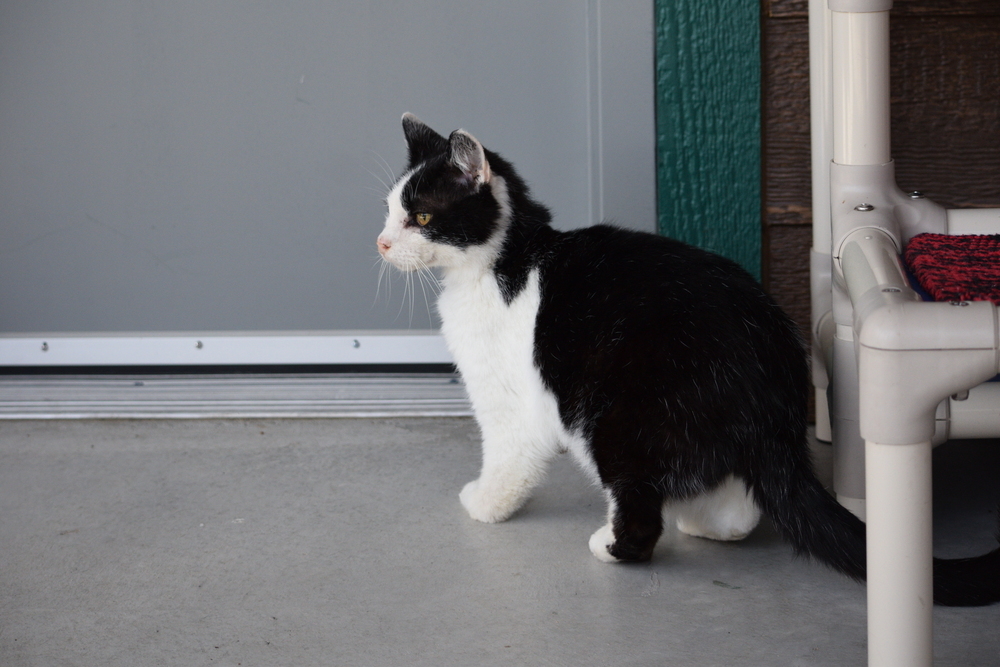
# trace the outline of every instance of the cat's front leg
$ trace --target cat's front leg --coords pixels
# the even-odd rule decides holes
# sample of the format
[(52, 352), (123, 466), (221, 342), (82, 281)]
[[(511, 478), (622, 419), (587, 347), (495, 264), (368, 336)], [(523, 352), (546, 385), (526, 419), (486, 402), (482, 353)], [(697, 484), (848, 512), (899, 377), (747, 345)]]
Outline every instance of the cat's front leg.
[(544, 477), (549, 462), (557, 450), (557, 446), (550, 446), (546, 443), (512, 439), (500, 441), (484, 438), (483, 447), (483, 465), (479, 479), (467, 483), (459, 495), (461, 503), (472, 518), (485, 523), (495, 523), (505, 521), (525, 503), (533, 490)]

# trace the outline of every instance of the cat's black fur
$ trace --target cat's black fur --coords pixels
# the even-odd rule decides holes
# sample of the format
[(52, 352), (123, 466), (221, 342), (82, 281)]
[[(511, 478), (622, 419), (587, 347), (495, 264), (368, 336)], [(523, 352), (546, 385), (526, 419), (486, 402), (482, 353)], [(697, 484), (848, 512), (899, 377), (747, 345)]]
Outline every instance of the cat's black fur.
[[(505, 182), (511, 217), (492, 270), (508, 304), (525, 289), (530, 271), (539, 271), (541, 301), (535, 322), (534, 361), (546, 387), (555, 395), (563, 425), (585, 435), (603, 487), (613, 496), (617, 510), (613, 525), (616, 540), (610, 553), (621, 560), (648, 560), (662, 531), (662, 506), (713, 489), (730, 475), (743, 479), (760, 508), (797, 553), (808, 555), (859, 581), (865, 578), (865, 525), (825, 491), (814, 474), (807, 442), (807, 402), (810, 386), (806, 353), (796, 327), (748, 273), (730, 260), (671, 239), (605, 225), (565, 232), (551, 228), (549, 211), (535, 201), (511, 164), (487, 149), (489, 168)], [(435, 223), (420, 231), (433, 241), (462, 248), (484, 243), (498, 232), (499, 205), (489, 188), (477, 188), (454, 162), (456, 134), (447, 140), (409, 116), (403, 120), (410, 148), (409, 170), (414, 173), (400, 195), (406, 209), (433, 211)], [(935, 560), (935, 602), (949, 605), (982, 605), (1000, 600), (1000, 549), (978, 558), (953, 561)]]

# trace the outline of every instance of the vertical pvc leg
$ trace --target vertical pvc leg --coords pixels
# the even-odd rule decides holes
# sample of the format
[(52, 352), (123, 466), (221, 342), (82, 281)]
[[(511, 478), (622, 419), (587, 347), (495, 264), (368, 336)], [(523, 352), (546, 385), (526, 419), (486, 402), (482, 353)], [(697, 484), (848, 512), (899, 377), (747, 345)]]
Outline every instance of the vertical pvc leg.
[(931, 667), (933, 654), (932, 633), (933, 584), (932, 579), (931, 448), (930, 441), (911, 445), (888, 445), (866, 441), (867, 542), (869, 667)]
[(833, 374), (831, 418), (834, 453), (833, 470), (833, 485), (838, 501), (862, 520), (866, 520), (865, 447), (859, 428), (859, 391), (858, 368), (854, 341), (836, 337), (833, 342)]
[(833, 148), (834, 162), (844, 165), (880, 165), (891, 161), (890, 139), (889, 34), (889, 12), (842, 13), (834, 11), (832, 15), (832, 55), (833, 123), (834, 129)]
[(816, 428), (815, 433), (817, 440), (827, 443), (832, 442), (832, 431), (827, 392), (826, 388), (816, 388), (814, 391), (815, 395), (816, 417)]

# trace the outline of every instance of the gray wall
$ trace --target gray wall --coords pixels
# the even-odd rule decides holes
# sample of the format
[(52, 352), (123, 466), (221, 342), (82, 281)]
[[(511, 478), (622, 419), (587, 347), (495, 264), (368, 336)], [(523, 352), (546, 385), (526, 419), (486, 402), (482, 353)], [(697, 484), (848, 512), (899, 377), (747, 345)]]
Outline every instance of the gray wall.
[(432, 325), (419, 286), (413, 311), (398, 277), (376, 294), (379, 268), (373, 240), (381, 227), (388, 171), (403, 168), (404, 146), (398, 120), (409, 110), (444, 133), (461, 126), (512, 160), (565, 229), (607, 217), (651, 231), (655, 225), (652, 2), (615, 1), (612, 12), (596, 0), (507, 1), (500, 3), (410, 2), (110, 1), (0, 3), (0, 333), (39, 332), (251, 331), (424, 328)]

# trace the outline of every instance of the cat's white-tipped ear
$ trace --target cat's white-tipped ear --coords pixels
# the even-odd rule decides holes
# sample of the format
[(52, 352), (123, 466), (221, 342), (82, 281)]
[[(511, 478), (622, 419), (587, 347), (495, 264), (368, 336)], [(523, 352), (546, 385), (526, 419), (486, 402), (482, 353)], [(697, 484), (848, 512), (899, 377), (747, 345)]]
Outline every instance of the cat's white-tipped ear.
[(401, 120), (405, 137), (409, 140), (417, 135), (428, 131), (429, 127), (413, 114), (409, 112), (403, 114), (403, 115)]
[(451, 163), (458, 167), (467, 179), (477, 186), (490, 182), (491, 172), (482, 144), (470, 134), (463, 130), (456, 130), (449, 137)]
[(411, 113), (405, 113), (402, 117), (401, 121), (408, 148), (409, 164), (410, 168), (436, 155), (443, 153), (448, 147), (448, 140), (433, 130)]

